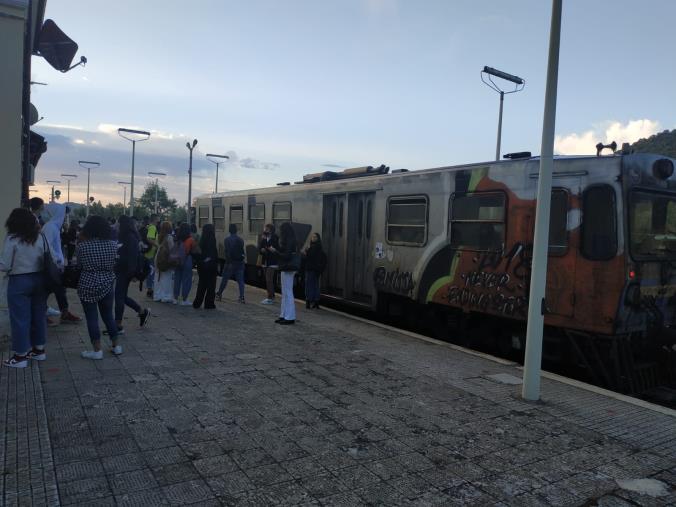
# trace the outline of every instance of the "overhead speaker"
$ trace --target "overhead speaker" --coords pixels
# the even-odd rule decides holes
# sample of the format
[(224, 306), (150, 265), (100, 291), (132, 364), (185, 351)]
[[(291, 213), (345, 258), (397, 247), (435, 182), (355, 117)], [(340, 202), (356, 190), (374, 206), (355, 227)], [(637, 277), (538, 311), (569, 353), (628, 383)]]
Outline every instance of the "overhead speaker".
[(65, 34), (56, 24), (53, 20), (49, 19), (44, 22), (39, 37), (38, 52), (52, 67), (62, 72), (66, 72), (71, 68), (71, 64), (74, 57), (78, 50), (78, 45)]

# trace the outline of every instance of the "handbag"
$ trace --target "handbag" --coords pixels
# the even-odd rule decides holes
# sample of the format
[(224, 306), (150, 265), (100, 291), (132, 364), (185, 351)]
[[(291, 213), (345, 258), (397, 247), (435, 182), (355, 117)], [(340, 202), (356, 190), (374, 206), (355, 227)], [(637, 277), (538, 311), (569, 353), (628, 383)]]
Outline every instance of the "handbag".
[(63, 287), (68, 288), (77, 289), (79, 282), (81, 270), (78, 266), (74, 265), (69, 265), (65, 267), (62, 277), (62, 283)]
[(43, 262), (43, 273), (44, 285), (48, 292), (52, 292), (62, 284), (62, 273), (54, 261), (47, 241), (43, 233), (42, 235), (44, 253)]

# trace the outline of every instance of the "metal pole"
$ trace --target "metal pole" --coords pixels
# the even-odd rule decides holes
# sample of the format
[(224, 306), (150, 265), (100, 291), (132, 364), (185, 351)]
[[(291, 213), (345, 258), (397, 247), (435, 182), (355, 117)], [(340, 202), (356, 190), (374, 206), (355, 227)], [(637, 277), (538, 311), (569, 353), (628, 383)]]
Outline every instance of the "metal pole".
[(553, 160), (559, 54), (561, 22), (562, 0), (553, 0), (545, 101), (536, 209), (536, 213), (529, 301), (527, 330), (522, 395), (525, 400), (537, 401), (540, 396), (540, 381), (544, 317), (548, 246)]
[(135, 167), (134, 163), (135, 157), (135, 145), (136, 141), (132, 139), (132, 156), (131, 179), (130, 200), (129, 213), (129, 217), (133, 216), (134, 208), (134, 175)]
[(187, 221), (188, 225), (191, 225), (191, 219), (190, 208), (191, 204), (192, 182), (192, 158), (194, 146), (189, 148), (190, 152), (189, 161), (189, 179), (188, 198)]
[(126, 204), (126, 185), (123, 185), (124, 192), (123, 205), (123, 214), (126, 209), (127, 205)]
[(51, 190), (51, 198), (50, 202), (54, 203), (54, 189), (55, 189), (54, 185), (52, 185)]
[(216, 165), (216, 172), (215, 189), (215, 193), (218, 193), (218, 183), (219, 171), (219, 167), (220, 163), (217, 162)]
[(497, 137), (496, 156), (495, 160), (498, 161), (500, 160), (501, 134), (502, 125), (503, 111), (504, 97), (504, 93), (502, 90), (500, 94), (499, 119)]
[(70, 179), (68, 179), (67, 182), (67, 201), (69, 204), (70, 200)]
[(89, 167), (86, 169), (88, 170), (87, 187), (86, 211), (86, 217), (90, 216), (89, 215), (90, 201), (90, 172), (91, 168)]
[(158, 178), (156, 178), (155, 185), (155, 214), (158, 214)]

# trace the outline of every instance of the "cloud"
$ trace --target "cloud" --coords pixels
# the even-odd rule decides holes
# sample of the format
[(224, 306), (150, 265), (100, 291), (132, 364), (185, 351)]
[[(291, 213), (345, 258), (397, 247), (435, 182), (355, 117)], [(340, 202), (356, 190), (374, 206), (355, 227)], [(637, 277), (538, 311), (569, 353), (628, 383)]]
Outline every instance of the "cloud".
[(125, 128), (135, 130), (140, 130), (150, 132), (151, 137), (168, 140), (185, 137), (183, 134), (174, 134), (169, 132), (152, 129), (143, 128), (138, 126), (121, 125), (102, 123), (97, 126), (97, 131), (103, 133), (111, 135), (117, 135), (118, 128)]
[(555, 153), (563, 155), (575, 155), (596, 154), (595, 145), (600, 142), (607, 144), (615, 141), (619, 147), (625, 142), (632, 143), (642, 138), (646, 138), (660, 131), (660, 123), (649, 119), (631, 120), (625, 124), (618, 121), (608, 121), (601, 124), (579, 134), (575, 133), (555, 137)]
[(240, 160), (239, 161), (239, 166), (244, 168), (251, 169), (258, 169), (271, 171), (279, 168), (281, 164), (269, 162), (262, 162), (258, 160), (251, 158), (245, 158)]

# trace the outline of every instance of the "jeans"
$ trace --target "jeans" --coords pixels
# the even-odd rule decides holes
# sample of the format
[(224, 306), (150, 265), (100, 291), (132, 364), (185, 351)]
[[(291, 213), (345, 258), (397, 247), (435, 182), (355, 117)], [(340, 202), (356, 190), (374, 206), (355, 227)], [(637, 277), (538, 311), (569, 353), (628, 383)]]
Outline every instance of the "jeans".
[(295, 271), (282, 271), (281, 274), (282, 296), (280, 312), (280, 317), (286, 320), (295, 320), (296, 316), (293, 288), (294, 277), (296, 273)]
[(220, 286), (218, 292), (219, 297), (224, 291), (230, 278), (234, 275), (239, 287), (239, 295), (240, 299), (244, 299), (244, 290), (245, 286), (244, 281), (244, 262), (238, 262), (234, 263), (230, 263), (225, 265), (222, 275)]
[(141, 312), (141, 308), (138, 303), (128, 296), (128, 289), (132, 278), (124, 274), (116, 274), (115, 296), (115, 318), (116, 322), (121, 322), (124, 314), (125, 304), (138, 313)]
[(7, 291), (7, 296), (11, 330), (12, 346), (14, 352), (19, 355), (24, 355), (34, 347), (44, 346), (46, 342), (46, 328), (47, 294), (44, 288), (43, 272), (14, 275), (9, 276)]
[(204, 301), (204, 309), (211, 309), (215, 308), (215, 292), (217, 276), (217, 269), (215, 263), (210, 263), (205, 266), (198, 268), (199, 279), (195, 299), (192, 307), (197, 308), (201, 307)]
[(314, 271), (305, 271), (305, 294), (307, 302), (319, 302), (320, 295), (320, 291), (319, 280), (320, 274)]
[(275, 299), (275, 274), (278, 268), (274, 267), (265, 267), (265, 279), (266, 283), (267, 295), (268, 299)]
[(154, 286), (155, 268), (155, 261), (154, 257), (150, 258), (146, 257), (146, 258), (149, 262), (151, 269), (145, 282), (146, 282), (146, 286), (147, 290), (153, 290)]
[(174, 276), (174, 282), (173, 291), (174, 299), (179, 299), (179, 294), (183, 300), (187, 300), (192, 286), (193, 263), (191, 255), (187, 255), (183, 263), (183, 265), (176, 268)]
[(113, 317), (114, 290), (111, 290), (104, 298), (95, 303), (89, 302), (81, 301), (86, 319), (89, 336), (92, 343), (96, 342), (100, 340), (99, 318), (99, 312), (107, 330), (111, 341), (117, 340), (117, 326)]

